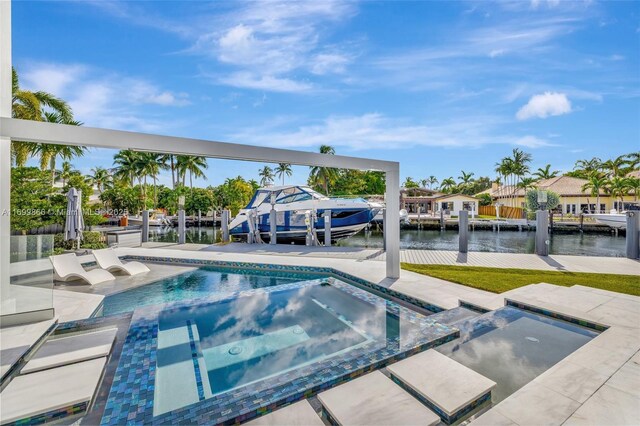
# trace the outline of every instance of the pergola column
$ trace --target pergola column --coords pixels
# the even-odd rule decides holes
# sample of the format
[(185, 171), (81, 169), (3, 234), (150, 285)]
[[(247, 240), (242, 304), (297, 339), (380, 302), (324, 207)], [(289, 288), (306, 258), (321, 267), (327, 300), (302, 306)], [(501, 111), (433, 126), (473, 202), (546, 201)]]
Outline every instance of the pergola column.
[[(4, 136), (0, 136), (0, 306), (9, 299), (10, 265), (10, 199), (11, 177), (11, 138)], [(12, 99), (11, 27), (11, 1), (0, 1), (0, 117), (11, 117)]]

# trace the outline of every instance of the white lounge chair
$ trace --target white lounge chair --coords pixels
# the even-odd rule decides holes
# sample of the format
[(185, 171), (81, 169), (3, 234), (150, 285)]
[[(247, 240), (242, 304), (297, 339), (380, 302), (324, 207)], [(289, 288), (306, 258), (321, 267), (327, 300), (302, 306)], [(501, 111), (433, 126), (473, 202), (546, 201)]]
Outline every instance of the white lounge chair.
[(104, 269), (112, 272), (115, 271), (121, 271), (129, 275), (135, 275), (151, 271), (147, 266), (139, 262), (134, 261), (123, 263), (118, 257), (113, 249), (108, 248), (106, 249), (94, 250), (93, 254), (99, 266)]
[(107, 271), (102, 269), (95, 269), (88, 271), (83, 268), (80, 262), (75, 254), (72, 253), (68, 254), (64, 254), (49, 257), (54, 269), (55, 280), (66, 281), (77, 279), (81, 279), (92, 285), (103, 282), (116, 279), (113, 275)]

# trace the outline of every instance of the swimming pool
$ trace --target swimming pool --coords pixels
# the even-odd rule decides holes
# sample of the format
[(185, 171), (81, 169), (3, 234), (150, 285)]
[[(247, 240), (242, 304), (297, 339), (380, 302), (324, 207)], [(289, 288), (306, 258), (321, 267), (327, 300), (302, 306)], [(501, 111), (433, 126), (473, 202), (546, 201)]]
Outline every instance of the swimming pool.
[(437, 350), (497, 383), (492, 392), (492, 400), (494, 404), (504, 399), (598, 335), (597, 331), (571, 323), (510, 306), (506, 306), (499, 309), (457, 324), (461, 334), (459, 339), (441, 346)]
[(455, 339), (459, 330), (438, 323), (426, 316), (341, 280), (316, 275), (313, 279), (299, 280), (299, 276), (283, 276), (271, 282), (255, 279), (263, 285), (251, 286), (238, 277), (228, 281), (236, 281), (236, 292), (210, 293), (205, 296), (135, 308), (102, 419), (102, 424), (143, 423), (214, 423), (243, 421), (283, 405), (309, 396), (354, 377), (410, 355)]
[(268, 271), (262, 270), (208, 266), (204, 266), (192, 271), (134, 288), (105, 297), (102, 307), (102, 315), (110, 315), (133, 311), (140, 307), (184, 300), (205, 298), (215, 293), (226, 293), (275, 286), (283, 284), (318, 278), (320, 275), (316, 273), (297, 273), (273, 270)]

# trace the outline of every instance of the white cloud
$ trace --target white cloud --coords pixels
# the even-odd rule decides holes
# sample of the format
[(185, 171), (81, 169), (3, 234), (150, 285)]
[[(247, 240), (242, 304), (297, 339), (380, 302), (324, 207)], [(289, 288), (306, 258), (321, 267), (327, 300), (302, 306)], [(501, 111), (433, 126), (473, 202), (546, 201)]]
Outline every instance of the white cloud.
[(235, 87), (261, 90), (275, 92), (302, 93), (311, 91), (314, 87), (310, 83), (302, 82), (286, 78), (281, 78), (269, 75), (254, 74), (250, 72), (237, 72), (217, 79), (222, 83)]
[(543, 147), (553, 146), (554, 145), (545, 140), (534, 136), (528, 135), (523, 137), (516, 140), (515, 145), (521, 146), (533, 149)]
[(467, 117), (463, 120), (456, 120), (435, 124), (415, 124), (404, 119), (390, 118), (378, 113), (369, 113), (357, 116), (331, 116), (318, 123), (301, 125), (296, 128), (290, 121), (285, 121), (286, 129), (280, 130), (271, 123), (261, 127), (249, 128), (229, 135), (229, 139), (237, 142), (265, 146), (272, 146), (294, 148), (305, 148), (314, 147), (324, 144), (354, 150), (377, 149), (406, 149), (417, 146), (460, 148), (475, 148), (490, 144), (502, 144), (526, 146), (533, 148), (550, 145), (545, 141), (532, 136), (516, 137), (497, 133), (503, 121), (494, 117)]
[(516, 117), (519, 120), (526, 120), (537, 117), (538, 118), (546, 118), (550, 116), (555, 116), (567, 114), (573, 110), (570, 102), (565, 93), (549, 92), (545, 92), (545, 93), (532, 96), (527, 104), (525, 105), (517, 112)]
[(74, 118), (89, 126), (146, 131), (158, 131), (166, 128), (166, 121), (159, 120), (149, 112), (149, 106), (178, 107), (189, 104), (188, 95), (184, 93), (176, 93), (162, 89), (146, 80), (105, 71), (78, 64), (32, 63), (20, 70), (21, 86), (33, 90), (45, 90), (67, 101), (74, 112)]
[[(306, 92), (312, 87), (292, 73), (307, 72), (318, 75), (344, 72), (352, 57), (345, 54), (337, 46), (323, 44), (326, 27), (353, 15), (355, 8), (353, 3), (337, 1), (309, 2), (299, 2), (264, 1), (245, 3), (241, 7), (221, 17), (212, 18), (214, 30), (209, 26), (197, 38), (190, 52), (209, 56), (231, 67), (232, 71), (227, 75), (218, 78), (218, 82), (244, 88), (283, 92)], [(272, 89), (268, 83), (275, 83)]]

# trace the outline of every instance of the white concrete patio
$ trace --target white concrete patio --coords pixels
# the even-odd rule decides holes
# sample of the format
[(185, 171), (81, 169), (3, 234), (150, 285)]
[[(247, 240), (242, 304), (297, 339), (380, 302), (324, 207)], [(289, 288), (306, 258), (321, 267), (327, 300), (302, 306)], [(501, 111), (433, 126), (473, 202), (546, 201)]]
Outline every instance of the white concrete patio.
[[(640, 368), (640, 297), (614, 293), (576, 285), (568, 288), (545, 284), (527, 286), (498, 295), (403, 270), (399, 279), (387, 280), (384, 262), (354, 258), (302, 255), (242, 252), (225, 252), (214, 250), (190, 250), (170, 248), (165, 245), (160, 248), (118, 248), (119, 256), (133, 255), (307, 266), (328, 266), (367, 280), (386, 286), (446, 309), (457, 307), (461, 299), (492, 310), (503, 306), (505, 297), (610, 326), (609, 329), (475, 420), (474, 424), (513, 424), (517, 425), (544, 424), (601, 424), (607, 418), (610, 424), (634, 424), (640, 417), (640, 388), (637, 379)], [(147, 277), (129, 278), (119, 277), (115, 282), (89, 286), (69, 284), (57, 286), (53, 293), (54, 307), (61, 320), (78, 319), (89, 316), (105, 295), (193, 269), (189, 266), (150, 264), (152, 271)], [(29, 325), (31, 332), (26, 334), (16, 329), (1, 329), (4, 356), (5, 341), (19, 342), (12, 347), (28, 346), (30, 341), (26, 335), (36, 336), (46, 328), (47, 323)]]

